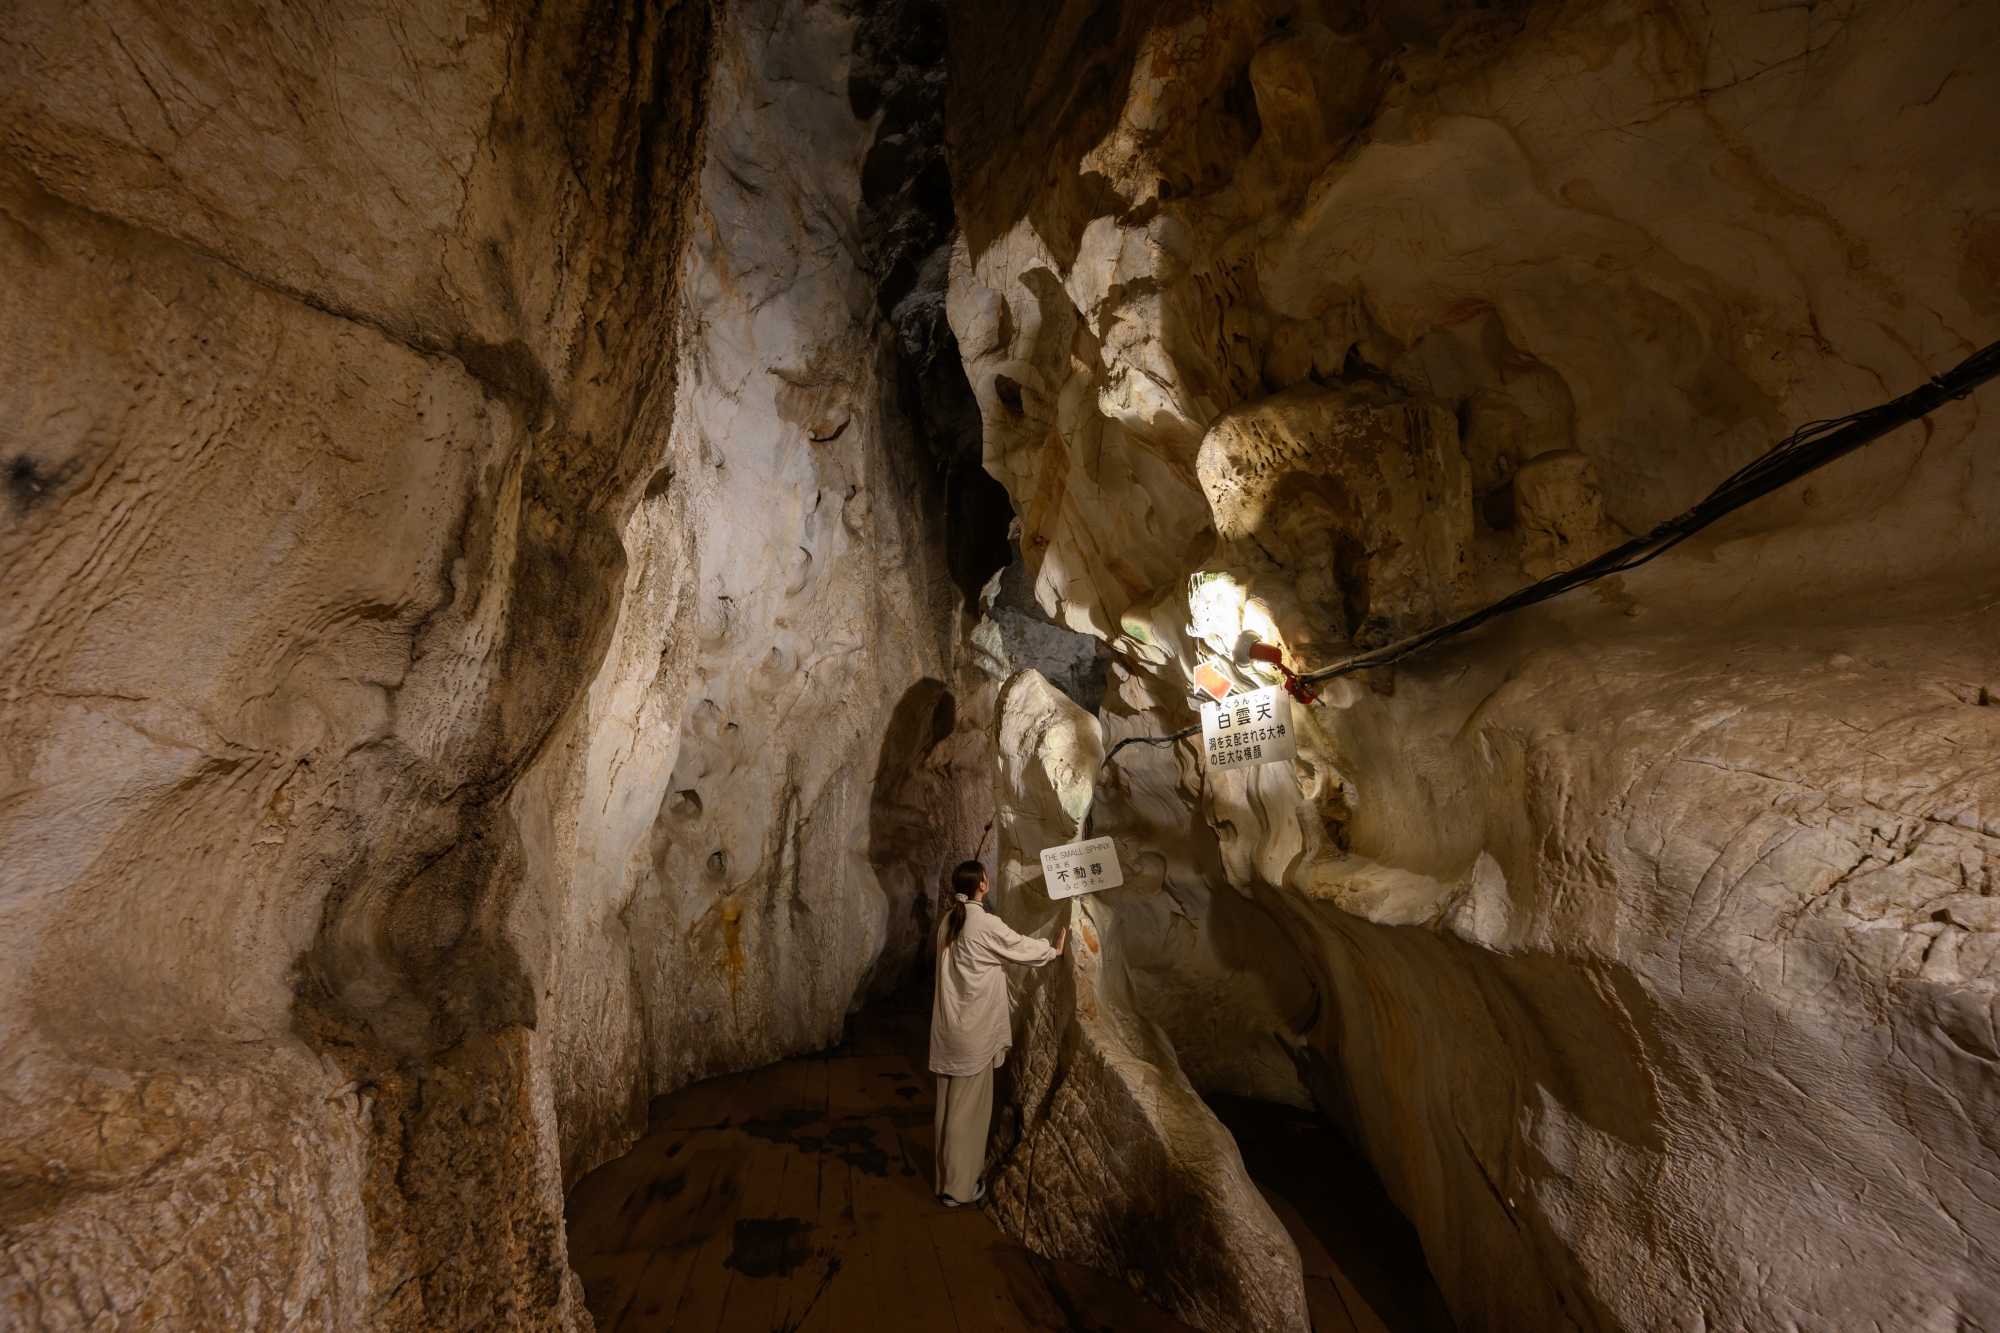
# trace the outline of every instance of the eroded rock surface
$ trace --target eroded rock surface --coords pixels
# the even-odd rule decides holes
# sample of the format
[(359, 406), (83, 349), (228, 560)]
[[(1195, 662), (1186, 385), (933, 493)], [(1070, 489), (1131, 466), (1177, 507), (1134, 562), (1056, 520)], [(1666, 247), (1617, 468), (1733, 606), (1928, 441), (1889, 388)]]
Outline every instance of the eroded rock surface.
[(627, 571), (620, 529), (658, 463), (673, 397), (674, 290), (699, 136), (707, 16), (700, 6), (606, 16), (564, 6), (477, 23), (463, 11), (163, 9), (14, 6), (5, 41), (7, 455), (4, 832), (7, 1308), (27, 1327), (429, 1325), (433, 1320), (570, 1326), (551, 1078), (535, 1044), (548, 1010), (514, 924), (525, 853), (507, 799), (598, 666)]
[[(1305, 671), (1479, 604), (1653, 526), (1799, 423), (1880, 402), (2000, 335), (2000, 13), (1953, 0), (1811, 7), (1192, 0), (480, 6), (18, 1), (0, 42), (0, 1323), (38, 1329), (587, 1328), (561, 1237), (564, 1188), (631, 1140), (654, 1093), (833, 1041), (849, 1008), (918, 961), (941, 873), (982, 844), (998, 857), (996, 904), (1023, 930), (1078, 926), (1070, 958), (1021, 981), (1016, 1072), (992, 1164), (995, 1215), (1040, 1250), (1115, 1273), (1202, 1328), (1303, 1328), (1298, 1258), (1200, 1094), (1325, 1107), (1381, 1172), (1463, 1328), (1992, 1327), (2000, 1253), (2000, 836), (1991, 401), (1954, 404), (1650, 564), (1300, 707), (1296, 762), (1208, 774), (1193, 743), (1108, 749), (1190, 726), (1197, 663), (1264, 685), (1246, 635)], [(1116, 840), (1125, 887), (1067, 907), (1041, 893), (1035, 854), (1086, 829)]]
[[(1461, 1328), (1952, 1327), (1993, 1323), (1997, 1247), (1993, 901), (1991, 607), (2000, 576), (1980, 515), (1994, 498), (1989, 403), (1957, 405), (1753, 508), (1665, 559), (1390, 670), (1336, 682), (1301, 719), (1297, 762), (1204, 775), (1192, 748), (1127, 748), (1099, 790), (1093, 820), (1151, 871), (1098, 898), (1102, 968), (1156, 950), (1127, 993), (1198, 1089), (1260, 1079), (1271, 1099), (1312, 1097), (1344, 1123), (1412, 1218)], [(1107, 737), (1187, 727), (1191, 668), (1207, 656), (1250, 686), (1278, 678), (1238, 655), (1249, 633), (1304, 671), (1428, 625), (1584, 559), (1677, 511), (1798, 423), (1880, 402), (2000, 335), (1990, 239), (2000, 142), (1974, 71), (2000, 47), (1992, 13), (1942, 2), (1817, 11), (1784, 20), (1751, 8), (1217, 3), (954, 11), (953, 156), (964, 241), (954, 260), (951, 313), (985, 420), (987, 466), (1010, 490), (1043, 610), (1112, 646)], [(1243, 949), (1214, 910), (1229, 899), (1277, 926), (1258, 966), (1212, 992), (1254, 998), (1202, 1009), (1139, 977), (1227, 978)], [(1132, 914), (1175, 882), (1174, 865), (1221, 872), (1170, 952)], [(1002, 781), (1002, 826), (1040, 808), (1032, 774)], [(1138, 1135), (1108, 1175), (1148, 1176), (1151, 1144)], [(1212, 1237), (1178, 1228), (1186, 1264), (1208, 1260)]]
[[(1140, 1007), (1120, 945), (1126, 932), (1115, 900), (1105, 895), (1055, 902), (1045, 893), (1038, 859), (1041, 848), (1071, 840), (1092, 798), (1104, 751), (1096, 720), (1030, 669), (1010, 679), (999, 695), (995, 787), (1007, 795), (1001, 816), (994, 908), (1017, 929), (1051, 939), (1062, 924), (1072, 927), (1067, 952), (1056, 963), (1013, 979), (1018, 1055), (1010, 1064), (1015, 1115), (1005, 1118), (995, 1148), (1002, 1166), (992, 1177), (991, 1208), (998, 1222), (1033, 1248), (1118, 1275), (1187, 1323), (1217, 1332), (1245, 1327), (1309, 1331), (1298, 1249), (1245, 1173), (1235, 1142), (1205, 1106), (1174, 1057), (1169, 1039)], [(1121, 860), (1139, 849), (1120, 842)]]
[(31, 1328), (588, 1328), (561, 1241), (565, 1185), (631, 1140), (649, 1097), (697, 1077), (829, 1043), (855, 1000), (914, 960), (939, 872), (987, 822), (983, 678), (959, 679), (957, 608), (935, 496), (861, 236), (861, 179), (879, 112), (856, 113), (847, 86), (855, 14), (796, 2), (508, 9), (227, 6), (178, 11), (137, 2), (108, 8), (14, 5), (0, 34), (5, 354), (0, 753), (0, 1123), (0, 1323)]

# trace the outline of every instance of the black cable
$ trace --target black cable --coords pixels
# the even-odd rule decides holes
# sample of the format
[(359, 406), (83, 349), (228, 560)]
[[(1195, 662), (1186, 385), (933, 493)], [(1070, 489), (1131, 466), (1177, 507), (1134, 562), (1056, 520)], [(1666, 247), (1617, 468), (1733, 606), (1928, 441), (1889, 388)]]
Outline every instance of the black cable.
[(1120, 750), (1129, 745), (1136, 744), (1161, 745), (1171, 744), (1199, 733), (1202, 727), (1198, 724), (1166, 736), (1134, 736), (1121, 740), (1108, 751), (1100, 768), (1100, 772)]
[[(1299, 682), (1313, 683), (1373, 667), (1390, 665), (1447, 638), (1467, 632), (1499, 616), (1554, 597), (1586, 583), (1645, 564), (1730, 513), (1932, 411), (1947, 402), (1962, 399), (1981, 384), (2000, 375), (2000, 343), (1996, 341), (1914, 391), (1884, 404), (1835, 419), (1806, 423), (1760, 457), (1725, 480), (1694, 507), (1582, 565), (1538, 581), (1465, 616), (1416, 635), (1296, 677)], [(1132, 744), (1167, 745), (1199, 733), (1200, 724), (1163, 736), (1134, 736), (1120, 741), (1106, 754), (1100, 772), (1121, 749)]]
[(1584, 584), (1643, 565), (1732, 512), (1930, 412), (2000, 374), (2000, 343), (1993, 343), (1909, 394), (1881, 405), (1832, 420), (1806, 423), (1761, 457), (1728, 478), (1691, 509), (1576, 568), (1550, 576), (1449, 623), (1297, 677), (1301, 682), (1318, 682), (1368, 668), (1393, 664), (1446, 638), (1462, 634), (1498, 616), (1549, 599)]

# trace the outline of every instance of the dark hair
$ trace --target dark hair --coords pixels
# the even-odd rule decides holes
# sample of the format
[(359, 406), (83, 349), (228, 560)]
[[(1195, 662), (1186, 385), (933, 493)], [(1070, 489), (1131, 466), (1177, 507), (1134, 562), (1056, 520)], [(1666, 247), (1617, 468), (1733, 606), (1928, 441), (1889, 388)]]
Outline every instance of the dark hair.
[(952, 872), (951, 886), (954, 896), (950, 905), (950, 919), (946, 929), (944, 944), (948, 946), (956, 940), (964, 927), (967, 905), (958, 895), (970, 898), (988, 878), (981, 861), (969, 860), (959, 864)]

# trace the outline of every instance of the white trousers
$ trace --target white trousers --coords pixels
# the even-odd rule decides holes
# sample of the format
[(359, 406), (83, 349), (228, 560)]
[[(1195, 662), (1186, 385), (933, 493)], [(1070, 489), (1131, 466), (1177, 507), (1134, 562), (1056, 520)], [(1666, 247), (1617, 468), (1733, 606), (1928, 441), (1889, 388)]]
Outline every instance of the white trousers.
[(990, 1067), (976, 1074), (965, 1076), (937, 1075), (935, 1127), (935, 1152), (938, 1193), (962, 1202), (972, 1202), (985, 1162), (992, 1107), (994, 1070)]

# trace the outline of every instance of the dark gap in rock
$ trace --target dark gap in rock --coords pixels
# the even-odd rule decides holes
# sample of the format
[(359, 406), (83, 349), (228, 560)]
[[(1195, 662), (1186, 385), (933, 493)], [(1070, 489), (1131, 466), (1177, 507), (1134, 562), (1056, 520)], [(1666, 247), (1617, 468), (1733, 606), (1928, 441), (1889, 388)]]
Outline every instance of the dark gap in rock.
[(848, 88), (848, 103), (858, 118), (882, 115), (862, 172), (861, 242), (876, 286), (877, 304), (894, 331), (900, 404), (928, 456), (944, 523), (947, 572), (968, 604), (1008, 558), (1006, 531), (1014, 515), (1006, 490), (984, 470), (980, 413), (945, 312), (950, 250), (957, 226), (950, 169), (944, 153), (946, 10), (937, 0), (867, 0), (862, 6)]
[(6, 481), (9, 492), (17, 508), (24, 512), (38, 504), (54, 491), (55, 480), (40, 469), (34, 459), (22, 452), (10, 460), (6, 466)]
[(1004, 408), (1013, 415), (1020, 416), (1025, 412), (1022, 386), (1010, 376), (1001, 373), (994, 378), (995, 393)]
[(1350, 1310), (1358, 1300), (1392, 1333), (1453, 1333), (1454, 1323), (1429, 1269), (1415, 1228), (1389, 1197), (1373, 1169), (1336, 1126), (1317, 1112), (1243, 1097), (1218, 1095), (1204, 1099), (1236, 1141), (1246, 1169), (1299, 1246), (1315, 1327), (1373, 1326)]
[(949, 737), (956, 728), (957, 714), (956, 702), (953, 695), (947, 691), (939, 700), (933, 711), (931, 723), (931, 745), (935, 747)]
[(973, 643), (981, 668), (998, 681), (1026, 668), (1034, 668), (1057, 689), (1086, 710), (1095, 713), (1104, 697), (1111, 652), (1100, 639), (1071, 630), (1048, 616), (1035, 597), (1033, 581), (1015, 546), (1012, 559), (979, 594), (984, 618), (974, 633)]
[(957, 701), (942, 681), (926, 678), (915, 682), (896, 703), (883, 734), (869, 803), (867, 857), (879, 882), (909, 909), (892, 913), (882, 951), (855, 994), (855, 1007), (906, 983), (905, 968), (910, 958), (921, 960), (930, 938), (940, 862), (947, 865), (956, 857), (938, 845), (942, 834), (930, 802), (931, 778), (925, 763), (934, 748), (951, 736), (957, 725)]

